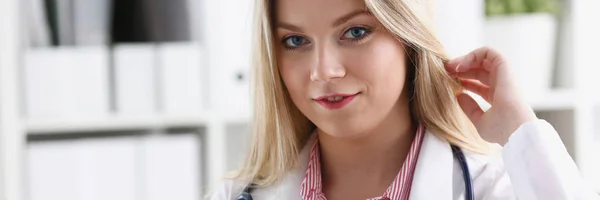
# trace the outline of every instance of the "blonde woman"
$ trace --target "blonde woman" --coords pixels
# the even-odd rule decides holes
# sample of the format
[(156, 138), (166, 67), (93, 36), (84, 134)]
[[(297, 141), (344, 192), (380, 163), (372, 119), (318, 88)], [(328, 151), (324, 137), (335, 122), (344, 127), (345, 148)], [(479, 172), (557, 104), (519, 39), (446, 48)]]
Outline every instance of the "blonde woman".
[[(584, 186), (577, 169), (551, 125), (537, 118), (531, 108), (519, 97), (510, 75), (508, 66), (500, 55), (488, 48), (480, 48), (463, 57), (449, 60), (432, 30), (429, 17), (429, 5), (423, 0), (257, 0), (256, 7), (254, 82), (254, 124), (251, 149), (244, 166), (234, 178), (227, 180), (213, 195), (213, 199), (300, 200), (397, 199), (586, 199), (598, 197)], [(463, 89), (479, 94), (492, 105), (491, 109), (483, 111)], [(502, 157), (495, 154), (500, 146), (489, 143), (502, 144)]]

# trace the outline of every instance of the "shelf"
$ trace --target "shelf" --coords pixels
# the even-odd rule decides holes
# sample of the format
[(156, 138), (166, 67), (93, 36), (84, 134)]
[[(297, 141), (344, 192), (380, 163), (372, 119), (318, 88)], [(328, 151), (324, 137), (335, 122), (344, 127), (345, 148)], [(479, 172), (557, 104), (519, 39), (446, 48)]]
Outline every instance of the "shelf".
[(103, 119), (85, 120), (30, 120), (26, 122), (25, 126), (28, 134), (32, 135), (41, 134), (59, 134), (64, 133), (87, 132), (122, 131), (144, 130), (185, 127), (199, 127), (206, 126), (207, 122), (206, 118), (201, 116), (197, 117), (120, 117), (114, 116)]
[[(112, 116), (102, 119), (80, 120), (27, 120), (25, 125), (27, 133), (30, 135), (57, 134), (63, 134), (87, 132), (131, 131), (176, 128), (203, 127), (208, 126), (211, 121), (216, 121), (215, 117), (206, 117), (209, 116), (213, 116), (208, 114), (205, 116), (198, 116), (176, 117), (167, 116), (145, 117), (128, 117)], [(237, 117), (219, 117), (223, 119), (217, 121), (226, 124), (232, 124), (249, 123), (251, 118), (239, 116)]]
[(534, 99), (528, 101), (529, 103), (535, 111), (549, 111), (560, 110), (573, 109), (577, 106), (576, 98), (574, 98), (575, 93), (574, 90), (568, 89), (557, 89), (548, 93), (542, 97)]

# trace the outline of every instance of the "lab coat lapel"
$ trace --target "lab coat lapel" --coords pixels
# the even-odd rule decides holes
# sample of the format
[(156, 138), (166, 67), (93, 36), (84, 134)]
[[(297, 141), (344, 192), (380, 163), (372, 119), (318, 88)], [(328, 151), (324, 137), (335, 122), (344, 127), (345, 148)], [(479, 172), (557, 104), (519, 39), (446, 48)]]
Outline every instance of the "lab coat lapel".
[[(417, 162), (416, 168), (414, 172), (413, 180), (409, 199), (414, 200), (431, 199), (442, 200), (446, 199), (451, 200), (453, 196), (453, 157), (449, 143), (438, 138), (428, 131), (426, 131)], [(267, 199), (286, 199), (293, 200), (300, 199), (300, 185), (303, 180), (308, 160), (308, 153), (309, 148), (304, 147), (299, 157), (300, 159), (297, 168), (285, 178), (279, 187), (265, 191), (266, 194), (270, 194), (271, 198)], [(312, 144), (313, 138), (311, 138), (307, 144)]]
[(301, 200), (300, 193), (301, 185), (304, 180), (304, 176), (308, 167), (310, 148), (314, 142), (315, 138), (315, 134), (313, 134), (306, 144), (302, 150), (299, 155), (299, 159), (297, 165), (282, 181), (282, 183), (278, 189), (277, 187), (277, 195), (273, 195), (275, 198), (272, 199)]
[(453, 155), (449, 143), (440, 139), (428, 131), (425, 134), (423, 142), (420, 151), (414, 175), (409, 199), (413, 200), (430, 199), (442, 200), (443, 199), (452, 199), (453, 191)]

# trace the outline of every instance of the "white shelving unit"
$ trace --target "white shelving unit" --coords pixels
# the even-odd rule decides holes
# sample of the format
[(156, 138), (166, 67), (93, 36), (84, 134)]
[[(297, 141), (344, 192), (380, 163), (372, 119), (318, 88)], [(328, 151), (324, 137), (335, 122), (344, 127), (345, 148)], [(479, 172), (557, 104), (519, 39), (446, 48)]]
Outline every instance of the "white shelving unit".
[(136, 118), (126, 117), (111, 117), (103, 119), (80, 121), (62, 121), (58, 120), (54, 121), (49, 120), (45, 121), (27, 121), (25, 126), (29, 135), (36, 134), (59, 134), (66, 133), (89, 132), (121, 131), (136, 130), (141, 130), (162, 129), (174, 127), (200, 127), (208, 125), (206, 118), (198, 115), (197, 117), (176, 118), (168, 117), (140, 117)]
[[(29, 136), (58, 137), (73, 135), (84, 136), (89, 133), (98, 134), (124, 132), (137, 132), (154, 133), (158, 130), (183, 129), (199, 130), (202, 148), (200, 172), (203, 179), (200, 184), (203, 188), (199, 189), (203, 195), (221, 180), (224, 175), (235, 167), (244, 153), (243, 143), (250, 118), (249, 99), (249, 39), (251, 31), (249, 21), (252, 17), (252, 0), (219, 1), (205, 0), (189, 0), (190, 4), (189, 10), (192, 16), (191, 38), (201, 46), (201, 73), (202, 111), (195, 114), (181, 115), (159, 111), (140, 116), (124, 115), (111, 111), (106, 115), (83, 118), (29, 118), (24, 115), (24, 103), (23, 68), (28, 49), (25, 45), (24, 9), (24, 2), (17, 0), (0, 0), (0, 11), (3, 16), (0, 20), (0, 28), (5, 31), (0, 32), (0, 200), (22, 200), (30, 198), (26, 174), (27, 164), (25, 160)], [(67, 47), (71, 50), (77, 50), (78, 47)], [(110, 95), (114, 95), (115, 91), (107, 91)]]
[[(22, 116), (22, 71), (24, 52), (21, 23), (22, 9), (19, 0), (0, 0), (0, 31), (0, 52), (0, 200), (21, 200), (27, 197), (27, 184), (24, 180), (24, 157), (27, 145), (27, 136), (82, 134), (90, 132), (113, 132), (148, 131), (183, 128), (194, 128), (206, 130), (201, 134), (203, 149), (202, 182), (203, 192), (216, 185), (227, 172), (236, 166), (246, 147), (244, 143), (250, 120), (249, 87), (247, 79), (240, 81), (236, 79), (241, 73), (248, 78), (250, 45), (247, 37), (251, 35), (250, 27), (252, 0), (198, 0), (190, 9), (203, 18), (200, 22), (191, 20), (203, 26), (194, 28), (193, 38), (200, 38), (203, 49), (203, 92), (206, 110), (196, 115), (175, 117), (159, 113), (141, 117), (128, 117), (112, 113), (106, 117), (76, 120), (58, 119), (28, 119)], [(538, 100), (529, 102), (540, 117), (548, 120), (556, 127), (584, 176), (594, 188), (600, 191), (600, 150), (600, 125), (600, 102), (598, 96), (589, 94), (599, 90), (600, 86), (590, 69), (600, 67), (597, 63), (594, 49), (600, 45), (597, 38), (599, 27), (591, 27), (600, 16), (595, 8), (600, 8), (598, 1), (580, 0), (571, 0), (569, 11), (574, 35), (570, 38), (573, 45), (572, 71), (574, 83), (571, 88), (554, 90)], [(452, 49), (463, 51), (477, 46), (458, 46)], [(463, 39), (476, 38), (469, 35), (462, 35)], [(471, 0), (480, 5), (484, 0)], [(468, 45), (479, 44), (476, 40)]]
[(19, 117), (19, 109), (20, 105), (19, 92), (18, 66), (20, 63), (19, 56), (21, 36), (20, 27), (20, 22), (19, 1), (13, 0), (4, 0), (0, 2), (0, 12), (4, 16), (0, 18), (0, 29), (5, 31), (0, 31), (0, 199), (7, 200), (16, 200), (23, 199), (22, 187), (23, 183), (23, 151), (25, 140), (25, 134), (23, 131), (22, 122)]

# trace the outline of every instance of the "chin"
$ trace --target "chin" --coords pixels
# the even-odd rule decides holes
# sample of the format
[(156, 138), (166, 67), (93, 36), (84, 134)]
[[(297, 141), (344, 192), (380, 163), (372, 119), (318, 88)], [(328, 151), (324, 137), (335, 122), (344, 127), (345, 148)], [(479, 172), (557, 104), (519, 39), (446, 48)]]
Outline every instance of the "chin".
[(330, 122), (325, 122), (326, 126), (318, 126), (318, 127), (323, 134), (326, 134), (332, 137), (339, 138), (356, 138), (362, 136), (366, 131), (364, 124), (360, 123), (342, 122), (344, 123), (338, 122), (328, 121)]

